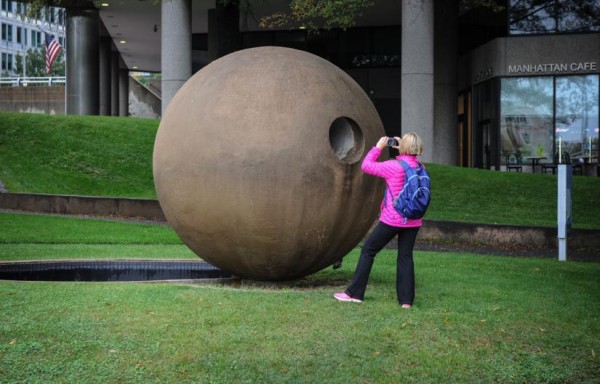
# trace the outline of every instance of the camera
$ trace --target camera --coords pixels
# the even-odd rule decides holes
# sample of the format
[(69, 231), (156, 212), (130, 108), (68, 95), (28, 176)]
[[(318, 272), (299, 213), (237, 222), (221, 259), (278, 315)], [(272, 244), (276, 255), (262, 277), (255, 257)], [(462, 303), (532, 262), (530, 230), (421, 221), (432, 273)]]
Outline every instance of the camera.
[(398, 146), (398, 141), (394, 138), (389, 137), (387, 141), (387, 146), (389, 147)]

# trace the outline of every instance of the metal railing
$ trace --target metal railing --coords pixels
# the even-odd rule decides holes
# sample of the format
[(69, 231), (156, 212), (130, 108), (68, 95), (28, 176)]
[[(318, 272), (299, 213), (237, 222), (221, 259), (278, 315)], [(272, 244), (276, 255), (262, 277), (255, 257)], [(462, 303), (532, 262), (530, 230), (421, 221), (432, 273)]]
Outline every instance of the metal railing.
[(56, 76), (54, 77), (0, 77), (0, 86), (16, 87), (29, 86), (29, 85), (36, 86), (43, 86), (64, 85), (66, 81), (65, 76)]

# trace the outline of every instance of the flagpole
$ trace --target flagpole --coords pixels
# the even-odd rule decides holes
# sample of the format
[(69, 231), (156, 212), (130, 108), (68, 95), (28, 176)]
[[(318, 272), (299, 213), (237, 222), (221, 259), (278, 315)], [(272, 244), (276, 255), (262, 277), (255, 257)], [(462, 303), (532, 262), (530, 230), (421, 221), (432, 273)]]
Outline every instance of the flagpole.
[(65, 38), (63, 42), (64, 44), (63, 50), (64, 58), (64, 66), (65, 70), (64, 77), (65, 75), (64, 92), (64, 101), (65, 99), (64, 105), (65, 111), (64, 109), (64, 114), (67, 115), (67, 101), (68, 103), (67, 94), (68, 96), (67, 89), (67, 81), (68, 83), (67, 74), (68, 74), (67, 67), (67, 62), (68, 64), (66, 49), (67, 51), (67, 31), (66, 14), (66, 10), (65, 13)]

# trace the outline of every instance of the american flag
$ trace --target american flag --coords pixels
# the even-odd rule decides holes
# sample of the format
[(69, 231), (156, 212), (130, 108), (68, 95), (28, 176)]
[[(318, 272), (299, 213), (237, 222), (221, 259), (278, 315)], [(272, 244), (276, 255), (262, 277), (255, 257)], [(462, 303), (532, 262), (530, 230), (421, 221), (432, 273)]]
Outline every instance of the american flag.
[(52, 66), (55, 60), (60, 52), (62, 48), (60, 44), (55, 40), (55, 36), (49, 33), (45, 33), (45, 46), (46, 52), (45, 56), (46, 60), (46, 73), (49, 74)]

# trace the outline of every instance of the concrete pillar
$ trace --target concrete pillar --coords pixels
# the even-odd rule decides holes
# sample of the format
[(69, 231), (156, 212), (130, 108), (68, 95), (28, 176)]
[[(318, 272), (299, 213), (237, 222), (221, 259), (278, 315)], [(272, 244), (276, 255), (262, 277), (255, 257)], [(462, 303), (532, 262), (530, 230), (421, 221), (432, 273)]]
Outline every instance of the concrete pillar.
[(191, 77), (192, 63), (192, 43), (191, 20), (191, 0), (172, 0), (161, 2), (161, 60), (162, 82), (162, 111), (161, 115), (164, 116), (169, 103), (182, 85)]
[(119, 79), (119, 116), (129, 116), (129, 71), (126, 69), (120, 69), (119, 74), (120, 74)]
[(120, 55), (118, 51), (112, 51), (111, 58), (111, 116), (119, 116), (119, 77)]
[(208, 10), (208, 52), (209, 60), (213, 61), (223, 56), (241, 49), (241, 43), (242, 39), (239, 27), (239, 1), (233, 1), (224, 6), (222, 0), (216, 0), (217, 8)]
[(67, 17), (66, 28), (66, 76), (67, 80), (66, 91), (66, 113), (76, 115), (97, 115), (99, 111), (99, 37), (98, 33), (99, 25), (99, 17), (97, 9), (79, 8), (66, 8)]
[(432, 162), (434, 158), (433, 132), (434, 122), (434, 72), (434, 0), (402, 0), (402, 21), (401, 98), (402, 102), (401, 125), (403, 133), (414, 131), (422, 138), (424, 146), (424, 152), (421, 159), (426, 162)]
[(102, 115), (107, 116), (111, 114), (111, 59), (112, 41), (110, 37), (101, 37), (99, 43), (99, 114)]
[(434, 123), (433, 162), (451, 165), (458, 165), (457, 152), (458, 152), (457, 115), (458, 75), (458, 0), (436, 1), (435, 8), (435, 30), (434, 97)]

